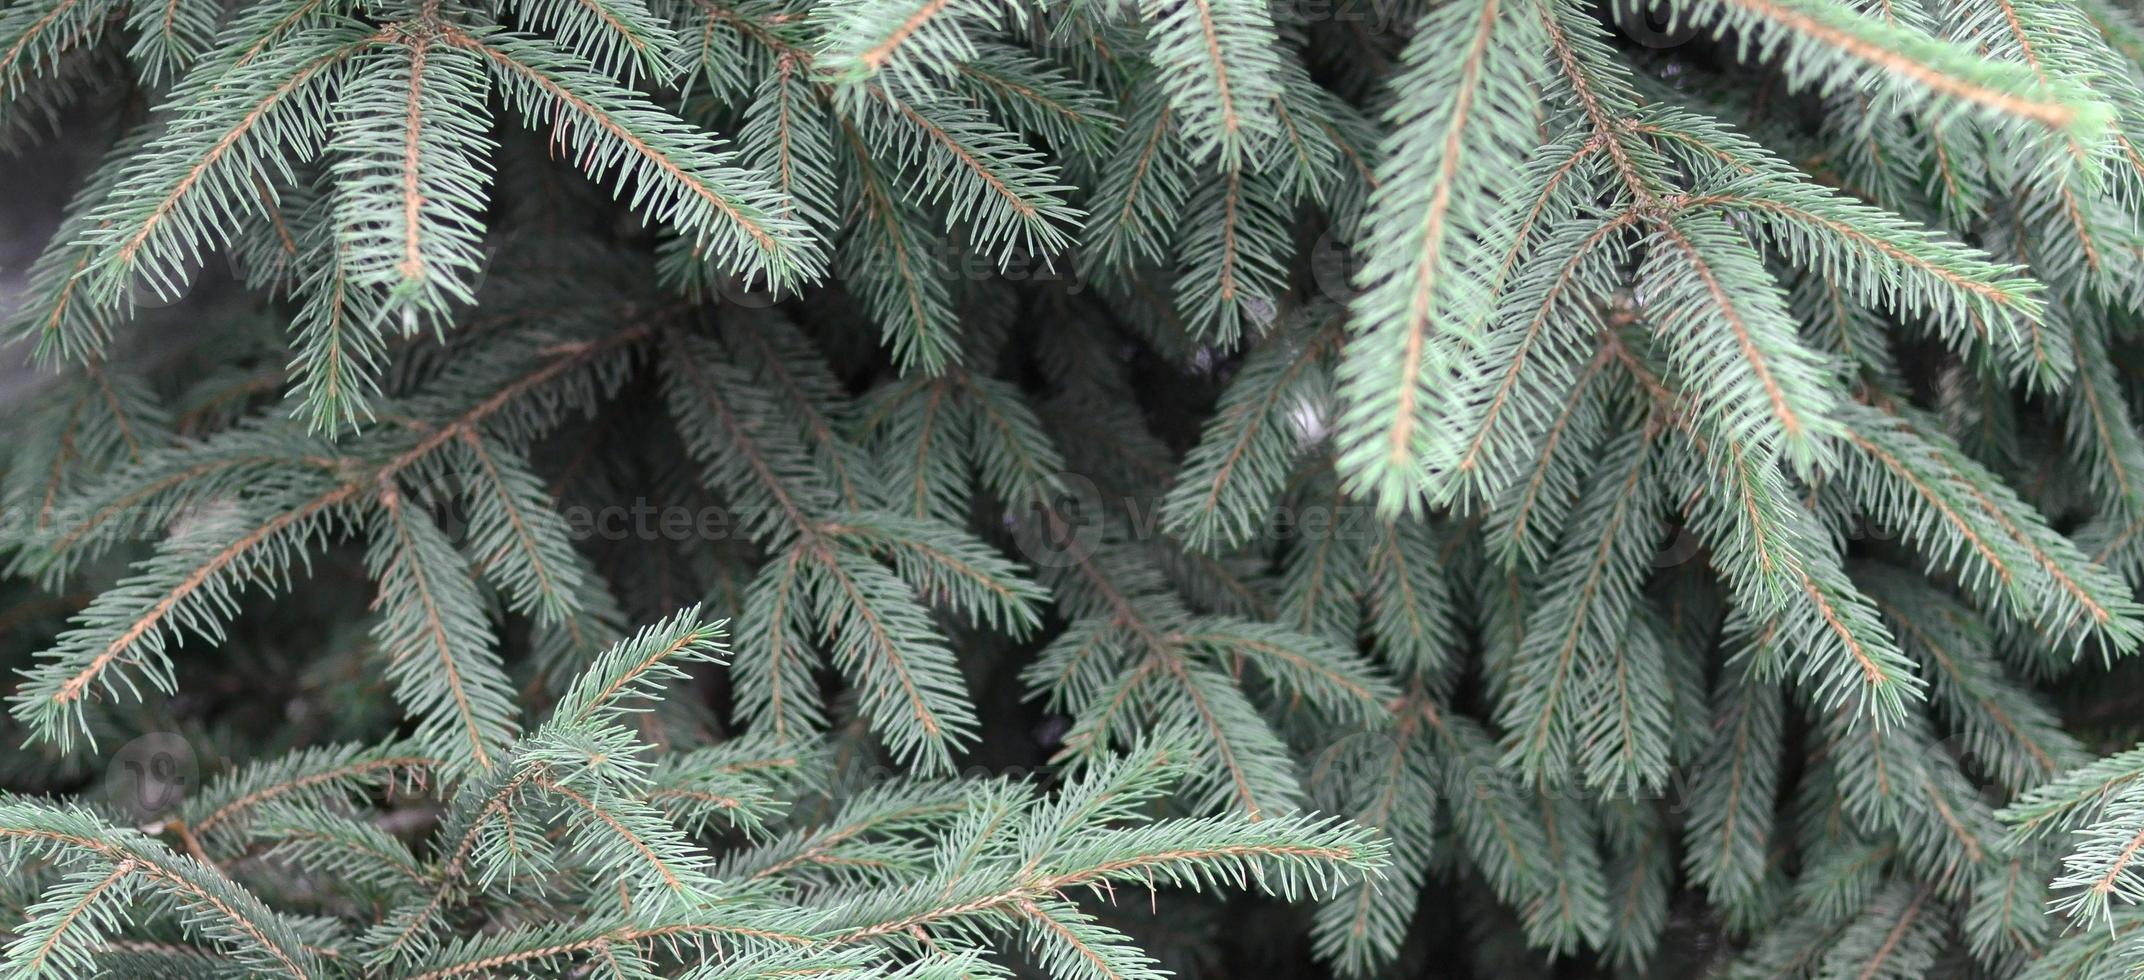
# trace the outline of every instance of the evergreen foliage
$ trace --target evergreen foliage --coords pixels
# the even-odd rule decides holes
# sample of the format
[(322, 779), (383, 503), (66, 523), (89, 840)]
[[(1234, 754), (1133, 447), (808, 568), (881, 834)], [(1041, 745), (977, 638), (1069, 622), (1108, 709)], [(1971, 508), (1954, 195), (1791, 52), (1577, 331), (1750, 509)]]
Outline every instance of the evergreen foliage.
[(1152, 978), (1167, 975), (2099, 978), (2144, 972), (2143, 580), (2144, 18), (2109, 0), (1359, 0), (1306, 4), (1240, 0), (6, 0), (0, 7), (0, 148), (27, 166), (87, 147), (94, 159), (5, 309), (5, 338), (41, 373), (0, 458), (1, 624), (14, 655), (0, 771), (0, 975), (30, 977)]

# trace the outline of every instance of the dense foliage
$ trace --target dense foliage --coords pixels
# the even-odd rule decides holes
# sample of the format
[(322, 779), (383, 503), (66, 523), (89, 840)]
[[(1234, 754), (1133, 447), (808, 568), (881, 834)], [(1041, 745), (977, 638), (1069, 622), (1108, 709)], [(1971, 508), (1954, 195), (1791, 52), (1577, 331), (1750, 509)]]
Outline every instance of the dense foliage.
[(41, 374), (6, 431), (1, 626), (13, 655), (0, 826), (6, 976), (1125, 978), (1224, 976), (2115, 977), (2144, 967), (2143, 537), (2144, 24), (2112, 0), (1672, 0), (1650, 7), (1557, 0), (7, 0), (0, 8), (0, 147), (30, 168), (88, 147), (94, 160), (7, 311), (8, 337)]

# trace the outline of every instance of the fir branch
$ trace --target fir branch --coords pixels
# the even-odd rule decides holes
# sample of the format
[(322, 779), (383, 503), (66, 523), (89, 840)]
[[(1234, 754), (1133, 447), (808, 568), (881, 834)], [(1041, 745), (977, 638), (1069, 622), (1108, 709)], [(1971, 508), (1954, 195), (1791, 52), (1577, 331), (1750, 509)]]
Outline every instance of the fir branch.
[(8, 957), (30, 973), (77, 973), (92, 968), (92, 952), (119, 912), (106, 906), (141, 891), (155, 892), (182, 910), (189, 932), (217, 945), (249, 970), (300, 978), (324, 975), (316, 954), (303, 943), (290, 919), (273, 911), (218, 872), (189, 857), (177, 855), (136, 831), (112, 827), (83, 810), (16, 798), (0, 806), (0, 836), (14, 856), (27, 851), (85, 869), (73, 888), (53, 895), (39, 917), (42, 923), (35, 932), (19, 935), (9, 948)]
[(420, 719), (416, 742), (425, 752), (487, 770), (494, 765), (494, 755), (516, 734), (512, 688), (493, 649), (496, 641), (478, 595), (469, 583), (470, 572), (439, 529), (391, 487), (383, 491), (369, 523), (368, 573), (381, 584), (376, 606), (382, 617), (375, 633), (388, 660), (388, 675), (410, 714)]
[(1281, 88), (1275, 29), (1263, 5), (1234, 0), (1141, 0), (1139, 11), (1147, 23), (1148, 53), (1174, 108), (1194, 159), (1214, 159), (1223, 171), (1236, 170), (1251, 162), (1275, 133), (1271, 107)]
[[(330, 289), (371, 288), (387, 294), (375, 315), (409, 333), (412, 321), (444, 322), (455, 304), (473, 303), (474, 280), (480, 269), (481, 215), (487, 206), (488, 156), (493, 147), (483, 133), (488, 127), (482, 62), (469, 51), (442, 44), (434, 36), (418, 33), (406, 38), (352, 76), (353, 91), (336, 107), (337, 131), (328, 148), (337, 154), (336, 247), (341, 270)], [(360, 323), (356, 329), (379, 330), (381, 324)]]
[(532, 125), (551, 125), (596, 179), (608, 178), (622, 196), (629, 180), (639, 184), (636, 201), (650, 217), (681, 229), (748, 278), (758, 277), (778, 286), (810, 280), (823, 266), (815, 244), (797, 221), (783, 216), (784, 208), (759, 175), (730, 166), (728, 155), (716, 150), (705, 136), (605, 79), (546, 52), (529, 38), (503, 33), (480, 36), (454, 30), (444, 36), (445, 43), (481, 54), (501, 81), (512, 103)]
[(1320, 400), (1324, 364), (1340, 345), (1339, 319), (1335, 318), (1309, 333), (1277, 332), (1260, 345), (1225, 392), (1220, 406), (1163, 505), (1164, 525), (1197, 551), (1241, 544), (1254, 533), (1258, 519), (1271, 507), (1302, 440), (1292, 422)]
[(144, 283), (161, 295), (172, 298), (182, 291), (180, 255), (228, 238), (218, 227), (221, 214), (246, 215), (259, 206), (249, 176), (263, 168), (288, 177), (288, 163), (275, 151), (285, 144), (316, 148), (322, 140), (321, 114), (311, 107), (337, 86), (354, 56), (390, 40), (384, 34), (364, 32), (357, 24), (344, 23), (302, 30), (266, 55), (237, 67), (189, 103), (169, 131), (128, 162), (111, 195), (87, 218), (94, 230), (84, 237), (92, 251), (87, 272), (100, 302), (109, 303), (132, 283)]
[(1727, 0), (1710, 6), (1722, 14), (1722, 22), (1751, 32), (1764, 43), (1785, 43), (1796, 48), (1809, 63), (1796, 73), (1803, 79), (1813, 78), (1817, 66), (1838, 67), (1858, 61), (1860, 70), (1836, 74), (1817, 84), (1828, 90), (1842, 84), (1844, 79), (1878, 73), (1930, 98), (1953, 99), (1997, 119), (2016, 120), (2060, 134), (2088, 137), (2104, 128), (2108, 120), (2108, 108), (2071, 84), (2043, 81), (2028, 69), (2018, 70), (1981, 60), (1960, 49), (1904, 27), (1886, 24), (1845, 8), (1800, 0)]
[[(1424, 18), (1408, 48), (1409, 73), (1396, 82), (1402, 97), (1389, 117), (1396, 127), (1381, 150), (1384, 158), (1365, 218), (1368, 265), (1358, 279), (1363, 291), (1351, 304), (1353, 333), (1340, 370), (1340, 388), (1348, 406), (1339, 424), (1340, 464), (1353, 485), (1388, 515), (1417, 508), (1418, 468), (1439, 463), (1431, 422), (1445, 398), (1442, 380), (1455, 354), (1475, 343), (1492, 301), (1480, 291), (1508, 238), (1496, 202), (1518, 198), (1515, 185), (1532, 144), (1523, 112), (1533, 86), (1527, 52), (1540, 46), (1529, 18), (1508, 12), (1501, 0), (1444, 7)], [(1440, 57), (1453, 49), (1463, 53), (1457, 60)]]

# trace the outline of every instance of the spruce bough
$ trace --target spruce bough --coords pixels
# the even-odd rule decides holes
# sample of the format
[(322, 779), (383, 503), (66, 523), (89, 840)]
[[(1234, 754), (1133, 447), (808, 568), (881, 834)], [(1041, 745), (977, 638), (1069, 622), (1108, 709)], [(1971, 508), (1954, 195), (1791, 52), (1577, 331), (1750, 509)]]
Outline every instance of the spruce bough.
[(1171, 975), (2109, 977), (2144, 968), (2144, 756), (2132, 693), (2144, 689), (2144, 442), (2134, 418), (2144, 250), (2144, 23), (2107, 0), (1667, 0), (1647, 8), (1555, 0), (1432, 0), (1300, 5), (1233, 0), (239, 0), (10, 0), (0, 8), (0, 146), (21, 162), (84, 146), (98, 151), (6, 314), (6, 338), (43, 373), (11, 424), (0, 494), (11, 666), (0, 817), (5, 976), (1148, 978)]

